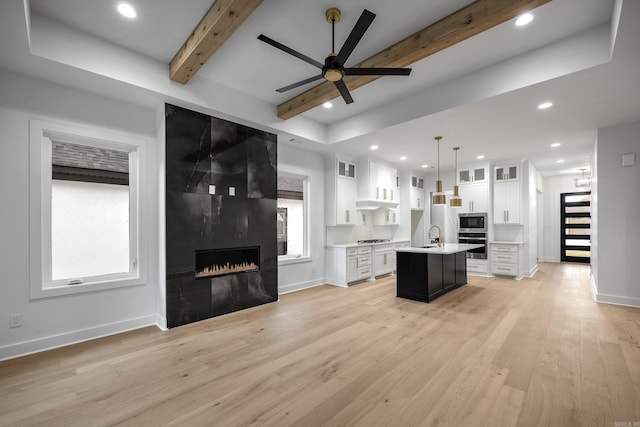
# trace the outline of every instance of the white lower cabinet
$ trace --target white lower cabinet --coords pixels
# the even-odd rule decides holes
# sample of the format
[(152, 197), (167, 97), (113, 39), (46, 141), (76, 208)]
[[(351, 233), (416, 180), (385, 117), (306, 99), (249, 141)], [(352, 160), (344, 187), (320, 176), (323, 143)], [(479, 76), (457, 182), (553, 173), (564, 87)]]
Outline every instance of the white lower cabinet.
[(491, 246), (491, 273), (496, 275), (513, 276), (519, 276), (519, 244), (497, 243), (493, 243)]
[(395, 249), (410, 246), (409, 241), (398, 241), (374, 245), (342, 246), (330, 246), (326, 247), (326, 274), (328, 283), (341, 286), (348, 286), (349, 284), (365, 280), (372, 280), (378, 276), (393, 273), (396, 268), (396, 256)]
[(374, 274), (376, 277), (387, 274), (393, 273), (395, 269), (395, 251), (392, 244), (387, 244), (381, 245), (374, 246)]
[(476, 259), (468, 258), (467, 261), (467, 274), (487, 275), (489, 272), (488, 260), (484, 259)]
[(326, 247), (326, 254), (327, 282), (335, 285), (346, 286), (350, 283), (368, 279), (373, 277), (373, 249), (369, 244), (364, 246), (336, 247)]

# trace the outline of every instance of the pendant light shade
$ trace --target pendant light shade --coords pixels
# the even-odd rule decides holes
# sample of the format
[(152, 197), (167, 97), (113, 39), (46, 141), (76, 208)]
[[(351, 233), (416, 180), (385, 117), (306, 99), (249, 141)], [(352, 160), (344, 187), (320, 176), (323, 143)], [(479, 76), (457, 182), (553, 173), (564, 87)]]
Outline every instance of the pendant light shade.
[(440, 180), (439, 169), (439, 143), (443, 136), (436, 136), (435, 139), (437, 143), (437, 172), (436, 191), (432, 197), (432, 205), (446, 205), (446, 197), (443, 191), (442, 185), (442, 181)]
[(454, 147), (453, 149), (455, 153), (455, 173), (454, 180), (453, 195), (450, 199), (450, 207), (455, 208), (460, 208), (462, 205), (462, 200), (459, 194), (459, 188), (457, 184), (458, 173), (457, 166), (457, 159), (458, 151), (461, 147)]

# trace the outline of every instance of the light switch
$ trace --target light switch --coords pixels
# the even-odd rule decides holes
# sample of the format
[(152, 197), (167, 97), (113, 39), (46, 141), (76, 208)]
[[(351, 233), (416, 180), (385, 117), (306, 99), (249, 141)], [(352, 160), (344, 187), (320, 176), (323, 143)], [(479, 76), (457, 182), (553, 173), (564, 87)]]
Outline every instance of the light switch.
[(209, 185), (209, 194), (214, 195), (216, 194), (216, 189), (215, 185)]
[(231, 186), (229, 188), (229, 196), (235, 196), (236, 192), (236, 191), (235, 187)]
[(633, 153), (622, 154), (622, 166), (625, 167), (634, 166), (635, 164), (635, 154)]

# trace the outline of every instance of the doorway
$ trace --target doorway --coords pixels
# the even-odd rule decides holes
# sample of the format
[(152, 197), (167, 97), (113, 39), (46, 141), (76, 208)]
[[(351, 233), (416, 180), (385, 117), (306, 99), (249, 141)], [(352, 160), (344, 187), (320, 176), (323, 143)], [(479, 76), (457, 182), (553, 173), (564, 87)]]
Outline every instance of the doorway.
[(590, 263), (591, 245), (590, 239), (591, 229), (591, 219), (590, 210), (591, 196), (590, 192), (574, 192), (560, 194), (561, 224), (561, 261)]

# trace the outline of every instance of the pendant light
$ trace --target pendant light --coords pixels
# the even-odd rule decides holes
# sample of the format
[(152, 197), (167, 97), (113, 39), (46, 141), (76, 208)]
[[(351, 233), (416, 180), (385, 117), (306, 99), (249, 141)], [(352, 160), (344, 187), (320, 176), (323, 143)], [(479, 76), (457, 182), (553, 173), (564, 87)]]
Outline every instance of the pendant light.
[(450, 199), (450, 208), (460, 208), (462, 205), (462, 200), (459, 194), (459, 188), (457, 184), (458, 172), (457, 166), (458, 160), (458, 151), (461, 147), (454, 147), (453, 149), (455, 153), (455, 173), (454, 180), (453, 195)]
[(443, 136), (436, 136), (435, 139), (437, 143), (437, 172), (436, 191), (432, 197), (432, 205), (446, 205), (446, 197), (443, 191), (442, 182), (440, 179), (439, 168), (439, 143)]
[(575, 186), (579, 188), (580, 187), (586, 187), (590, 186), (590, 178), (586, 178), (584, 174), (586, 169), (585, 168), (581, 168), (582, 174), (582, 178), (575, 178)]

